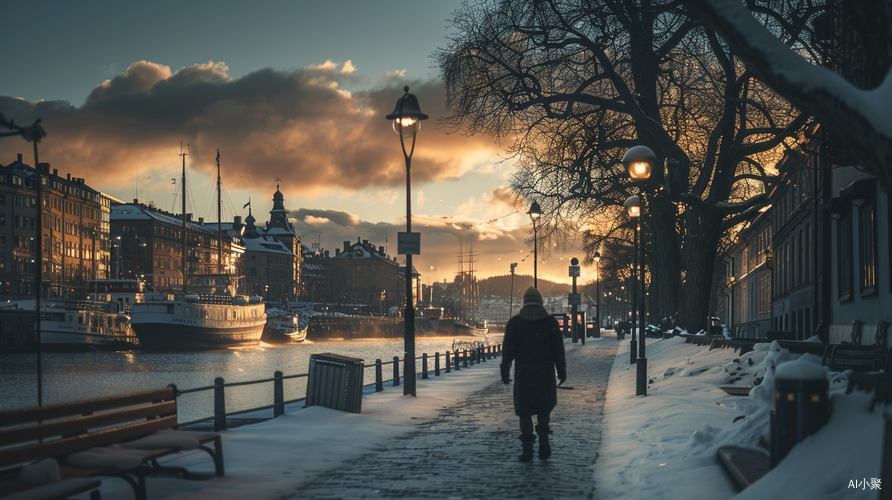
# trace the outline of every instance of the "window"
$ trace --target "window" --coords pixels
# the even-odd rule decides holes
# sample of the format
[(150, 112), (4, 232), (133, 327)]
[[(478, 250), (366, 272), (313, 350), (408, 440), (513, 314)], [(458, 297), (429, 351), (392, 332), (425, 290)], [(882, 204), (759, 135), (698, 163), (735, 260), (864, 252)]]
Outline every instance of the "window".
[(876, 198), (869, 198), (859, 208), (859, 248), (860, 296), (874, 295), (877, 291), (876, 282), (876, 269), (877, 265), (876, 258), (877, 251), (876, 244)]
[(851, 208), (847, 208), (845, 212), (841, 214), (837, 222), (837, 270), (838, 292), (838, 301), (852, 300), (853, 296), (852, 247), (852, 225)]

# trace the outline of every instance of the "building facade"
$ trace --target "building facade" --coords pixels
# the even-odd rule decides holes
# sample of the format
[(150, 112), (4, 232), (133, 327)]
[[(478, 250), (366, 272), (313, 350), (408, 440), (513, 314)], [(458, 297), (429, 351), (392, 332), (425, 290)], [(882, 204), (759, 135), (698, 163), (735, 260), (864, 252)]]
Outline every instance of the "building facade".
[[(183, 235), (184, 227), (182, 216), (171, 214), (159, 209), (134, 202), (111, 207), (110, 217), (113, 267), (116, 271), (112, 277), (124, 279), (144, 279), (147, 289), (168, 293), (182, 292), (183, 287)], [(232, 241), (228, 234), (224, 234), (222, 240), (222, 262), (218, 256), (218, 233), (216, 228), (206, 227), (203, 218), (193, 222), (190, 214), (186, 214), (186, 269), (189, 274), (218, 273), (229, 273), (236, 268), (244, 250)]]
[[(107, 248), (108, 232), (103, 232), (101, 201), (100, 193), (88, 186), (83, 178), (59, 177), (57, 169), (51, 169), (48, 163), (40, 164), (43, 196), (42, 205), (42, 231), (37, 230), (36, 170), (22, 162), (22, 155), (18, 155), (17, 160), (3, 168), (0, 174), (0, 270), (0, 293), (12, 300), (34, 295), (35, 289), (36, 265), (42, 265), (43, 297), (83, 298), (87, 294), (87, 280), (106, 277), (108, 269), (109, 254)], [(42, 256), (36, 255), (36, 237), (42, 237)]]
[[(383, 246), (377, 246), (358, 237), (357, 242), (343, 241), (343, 247), (335, 250), (335, 255), (331, 256), (329, 251), (307, 252), (308, 257), (304, 264), (307, 269), (306, 279), (303, 285), (307, 299), (333, 310), (357, 314), (384, 314), (394, 307), (401, 308), (405, 305), (406, 293), (405, 282), (402, 275), (404, 271), (395, 258), (387, 255)], [(416, 289), (415, 296), (416, 300), (420, 296)]]

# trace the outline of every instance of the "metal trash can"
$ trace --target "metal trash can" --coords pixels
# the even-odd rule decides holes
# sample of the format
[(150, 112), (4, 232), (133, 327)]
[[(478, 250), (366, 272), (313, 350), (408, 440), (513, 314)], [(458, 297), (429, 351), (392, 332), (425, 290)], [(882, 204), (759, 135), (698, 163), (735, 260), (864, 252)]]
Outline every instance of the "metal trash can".
[(707, 320), (706, 335), (723, 335), (723, 331), (721, 321), (718, 317), (708, 317)]
[(780, 462), (796, 444), (817, 431), (830, 420), (830, 407), (828, 390), (829, 385), (824, 368), (817, 364), (798, 359), (778, 365), (775, 374), (775, 402), (770, 418), (770, 451), (772, 468)]
[(364, 360), (360, 359), (331, 353), (311, 354), (310, 359), (305, 407), (317, 405), (341, 411), (356, 413), (361, 413), (364, 369)]

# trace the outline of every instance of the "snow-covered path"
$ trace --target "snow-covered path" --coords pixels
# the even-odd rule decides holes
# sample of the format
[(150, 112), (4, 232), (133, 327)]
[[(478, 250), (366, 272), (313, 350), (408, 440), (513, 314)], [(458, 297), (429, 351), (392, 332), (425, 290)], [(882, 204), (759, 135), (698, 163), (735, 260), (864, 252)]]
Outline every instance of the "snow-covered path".
[(589, 342), (587, 346), (567, 345), (568, 380), (565, 384), (575, 389), (558, 391), (559, 400), (552, 417), (553, 456), (548, 460), (522, 464), (516, 461), (520, 450), (518, 419), (514, 414), (511, 387), (496, 379), (484, 388), (473, 393), (460, 404), (441, 410), (436, 418), (419, 424), (411, 432), (391, 440), (379, 449), (350, 461), (296, 491), (294, 499), (335, 498), (520, 498), (538, 499), (591, 497), (594, 489), (590, 465), (595, 462), (601, 433), (604, 398), (618, 342), (612, 338)]

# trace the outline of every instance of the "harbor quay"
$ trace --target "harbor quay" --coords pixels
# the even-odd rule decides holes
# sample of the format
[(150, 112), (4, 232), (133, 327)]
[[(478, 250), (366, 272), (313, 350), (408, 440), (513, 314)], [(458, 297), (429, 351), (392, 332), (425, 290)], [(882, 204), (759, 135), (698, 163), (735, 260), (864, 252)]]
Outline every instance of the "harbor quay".
[[(722, 452), (749, 449), (749, 460), (768, 463), (769, 453), (760, 450), (762, 438), (775, 424), (768, 421), (775, 401), (775, 373), (771, 368), (810, 364), (813, 372), (824, 374), (817, 358), (792, 353), (777, 342), (756, 344), (746, 351), (695, 334), (649, 339), (648, 395), (636, 395), (637, 366), (629, 363), (631, 345), (607, 331), (584, 344), (565, 341), (568, 376), (551, 419), (553, 453), (549, 459), (518, 462), (521, 447), (511, 385), (502, 384), (497, 354), (451, 371), (417, 378), (417, 396), (409, 396), (392, 380), (362, 393), (361, 407), (342, 412), (329, 406), (288, 403), (276, 417), (245, 414), (245, 420), (215, 432), (200, 428), (198, 435), (219, 440), (212, 448), (226, 453), (210, 454), (211, 448), (171, 450), (157, 460), (165, 469), (153, 469), (139, 498), (148, 500), (409, 498), (430, 499), (701, 498), (719, 500), (734, 498), (815, 498), (830, 490), (834, 498), (879, 499), (879, 495), (861, 485), (879, 485), (885, 419), (882, 411), (874, 411), (871, 392), (845, 390), (844, 373), (827, 372), (834, 412), (823, 428), (794, 447), (771, 469), (729, 469)], [(134, 499), (135, 488), (119, 477), (104, 474), (96, 487), (104, 499)], [(820, 481), (790, 481), (790, 477), (807, 477), (822, 477)], [(93, 499), (87, 492), (66, 496), (80, 500)], [(244, 354), (227, 353), (226, 361), (240, 361)], [(856, 493), (851, 471), (870, 479), (859, 479)], [(255, 388), (259, 385), (236, 383), (231, 388)], [(727, 389), (749, 389), (747, 396)], [(833, 452), (840, 462), (825, 460)], [(83, 410), (85, 401), (70, 403)], [(850, 469), (840, 468), (837, 463), (852, 464)], [(173, 392), (170, 388), (150, 392)]]

